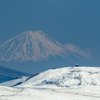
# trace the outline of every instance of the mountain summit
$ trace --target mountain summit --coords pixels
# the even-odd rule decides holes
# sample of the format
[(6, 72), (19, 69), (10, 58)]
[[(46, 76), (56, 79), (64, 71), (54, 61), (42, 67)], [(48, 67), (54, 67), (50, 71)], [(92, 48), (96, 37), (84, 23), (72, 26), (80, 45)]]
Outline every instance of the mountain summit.
[(20, 59), (22, 61), (26, 60), (31, 61), (29, 60), (36, 61), (41, 61), (42, 59), (46, 59), (50, 56), (53, 55), (51, 56), (59, 55), (63, 57), (65, 57), (65, 55), (68, 55), (64, 46), (46, 34), (42, 31), (41, 30), (39, 31), (30, 31), (24, 32), (13, 38), (5, 42), (1, 45), (0, 46), (0, 56), (2, 60), (10, 61), (12, 60), (16, 60)]

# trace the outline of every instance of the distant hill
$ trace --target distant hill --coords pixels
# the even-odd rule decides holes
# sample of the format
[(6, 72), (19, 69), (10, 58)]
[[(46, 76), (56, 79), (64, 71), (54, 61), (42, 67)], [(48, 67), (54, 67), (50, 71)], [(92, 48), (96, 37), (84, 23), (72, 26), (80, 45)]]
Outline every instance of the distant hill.
[(56, 69), (50, 69), (37, 75), (34, 78), (34, 76), (24, 82), (17, 87), (27, 87), (42, 88), (47, 88), (62, 87), (78, 87), (93, 86), (100, 86), (100, 67), (90, 67), (84, 66), (82, 67), (67, 67)]
[(27, 73), (21, 72), (14, 70), (4, 67), (0, 66), (0, 83), (11, 80), (17, 78), (19, 78), (23, 76), (30, 76), (32, 75)]

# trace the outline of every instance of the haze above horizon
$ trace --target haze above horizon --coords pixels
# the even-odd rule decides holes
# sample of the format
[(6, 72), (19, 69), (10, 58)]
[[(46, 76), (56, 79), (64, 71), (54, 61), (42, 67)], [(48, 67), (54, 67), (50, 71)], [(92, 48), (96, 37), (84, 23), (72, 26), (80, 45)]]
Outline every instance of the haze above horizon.
[[(70, 47), (73, 46), (77, 47), (76, 46), (78, 47), (76, 48), (71, 49), (72, 51), (78, 48), (81, 50), (90, 52), (92, 55), (92, 60), (96, 61), (95, 62), (95, 64), (100, 65), (100, 45), (99, 47), (100, 23), (100, 0), (95, 0), (97, 1), (91, 0), (66, 0), (61, 0), (63, 1), (57, 0), (13, 0), (1, 0), (0, 3), (0, 44), (1, 44), (10, 39), (18, 35), (23, 32), (28, 31), (34, 31), (41, 30), (63, 45), (70, 44), (71, 44)], [(5, 65), (5, 63), (1, 61), (0, 60), (1, 65)], [(9, 67), (10, 67), (9, 63), (8, 66)]]

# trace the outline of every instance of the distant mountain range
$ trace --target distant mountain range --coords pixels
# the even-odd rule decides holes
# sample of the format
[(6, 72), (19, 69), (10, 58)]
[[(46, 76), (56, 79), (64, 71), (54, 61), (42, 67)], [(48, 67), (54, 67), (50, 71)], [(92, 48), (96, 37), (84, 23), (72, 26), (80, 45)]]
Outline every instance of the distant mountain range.
[(60, 56), (66, 58), (70, 60), (74, 57), (79, 59), (81, 55), (81, 57), (86, 57), (86, 58), (91, 56), (90, 54), (84, 51), (79, 49), (78, 47), (71, 44), (69, 44), (63, 45), (55, 40), (51, 37), (47, 35), (47, 34), (40, 30), (41, 31), (30, 31), (24, 32), (13, 38), (7, 41), (0, 45), (0, 57), (1, 59), (9, 62), (10, 61), (15, 60), (26, 61), (26, 60), (29, 61), (34, 61), (34, 62), (38, 61), (45, 60), (51, 56), (59, 55)]
[(27, 76), (28, 77), (32, 75), (30, 74), (21, 72), (14, 70), (4, 67), (0, 66), (0, 83), (3, 82), (8, 81), (13, 79), (20, 78), (23, 76)]

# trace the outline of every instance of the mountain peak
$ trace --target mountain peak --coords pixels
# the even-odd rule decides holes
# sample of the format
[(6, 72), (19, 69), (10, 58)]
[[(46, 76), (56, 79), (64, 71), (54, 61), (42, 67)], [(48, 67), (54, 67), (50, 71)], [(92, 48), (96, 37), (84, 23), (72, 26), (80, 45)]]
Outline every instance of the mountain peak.
[(43, 59), (47, 59), (48, 57), (52, 55), (52, 56), (59, 55), (63, 57), (65, 56), (63, 55), (67, 55), (67, 54), (66, 50), (65, 50), (63, 45), (56, 41), (52, 38), (43, 32), (44, 31), (38, 30), (40, 31), (28, 31), (24, 32), (5, 42), (1, 45), (0, 46), (0, 56), (2, 60), (4, 60), (8, 61), (21, 59), (21, 61), (28, 60), (28, 61), (32, 60), (35, 61), (39, 61)]

